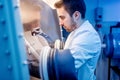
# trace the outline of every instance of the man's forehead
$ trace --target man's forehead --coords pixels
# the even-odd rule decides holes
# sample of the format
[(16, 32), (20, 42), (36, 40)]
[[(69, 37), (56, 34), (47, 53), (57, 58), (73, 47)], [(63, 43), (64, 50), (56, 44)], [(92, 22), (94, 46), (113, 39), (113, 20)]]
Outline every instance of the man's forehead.
[(63, 8), (65, 7), (60, 7), (62, 8), (58, 8), (57, 11), (58, 15), (63, 15), (67, 14), (67, 11)]

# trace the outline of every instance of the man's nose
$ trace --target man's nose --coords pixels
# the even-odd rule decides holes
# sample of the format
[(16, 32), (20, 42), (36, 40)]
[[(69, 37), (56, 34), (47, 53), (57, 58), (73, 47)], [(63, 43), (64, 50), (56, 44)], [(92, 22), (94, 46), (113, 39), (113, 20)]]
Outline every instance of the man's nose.
[(59, 21), (59, 25), (62, 26), (64, 25), (62, 21)]

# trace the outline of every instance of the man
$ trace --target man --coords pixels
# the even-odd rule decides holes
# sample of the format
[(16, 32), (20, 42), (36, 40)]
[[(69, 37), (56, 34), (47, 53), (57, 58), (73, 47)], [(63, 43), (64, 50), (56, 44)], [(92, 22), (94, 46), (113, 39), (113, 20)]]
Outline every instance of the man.
[(57, 12), (59, 19), (60, 26), (62, 26), (69, 32), (71, 32), (68, 37), (65, 43), (64, 49), (70, 49), (71, 53), (75, 60), (75, 66), (78, 80), (95, 80), (96, 78), (94, 74), (97, 62), (98, 59), (101, 51), (101, 42), (100, 38), (98, 34), (93, 27), (89, 22), (88, 20), (85, 20), (86, 4), (85, 6), (84, 0), (61, 0), (57, 2), (56, 2), (54, 6), (56, 7), (57, 11)]

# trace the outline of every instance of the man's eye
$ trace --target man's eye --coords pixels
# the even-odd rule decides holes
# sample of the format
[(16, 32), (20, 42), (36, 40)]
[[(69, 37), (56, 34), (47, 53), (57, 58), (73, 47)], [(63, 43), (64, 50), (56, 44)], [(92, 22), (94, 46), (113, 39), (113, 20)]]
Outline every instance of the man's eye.
[(60, 18), (63, 20), (64, 18), (65, 17)]
[(60, 20), (61, 18), (62, 20), (66, 18), (64, 16), (60, 16)]

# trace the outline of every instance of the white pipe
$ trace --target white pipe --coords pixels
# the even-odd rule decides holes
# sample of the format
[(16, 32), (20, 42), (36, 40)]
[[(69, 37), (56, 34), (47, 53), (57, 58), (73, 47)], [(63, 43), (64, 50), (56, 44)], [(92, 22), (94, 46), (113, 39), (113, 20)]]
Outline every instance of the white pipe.
[(26, 46), (29, 47), (30, 51), (38, 60), (39, 62), (39, 55), (30, 44), (25, 38), (24, 38)]

